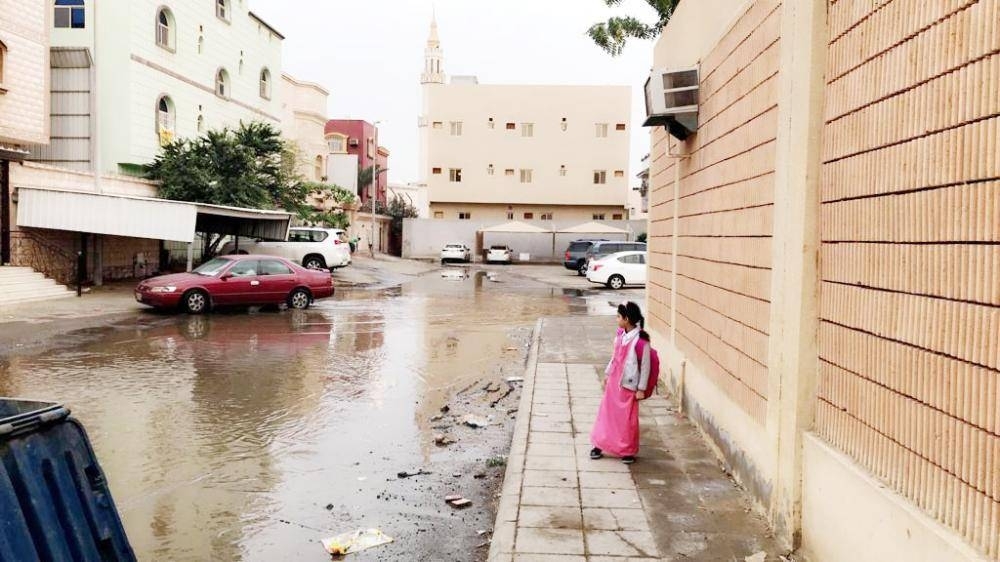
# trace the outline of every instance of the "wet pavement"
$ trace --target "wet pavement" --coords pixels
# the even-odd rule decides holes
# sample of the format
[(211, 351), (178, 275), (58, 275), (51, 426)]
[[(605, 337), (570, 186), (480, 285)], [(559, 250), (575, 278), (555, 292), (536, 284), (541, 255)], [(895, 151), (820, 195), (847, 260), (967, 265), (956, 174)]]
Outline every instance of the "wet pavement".
[[(132, 312), (51, 338), (44, 346), (1, 346), (10, 333), (0, 336), (0, 395), (62, 401), (84, 423), (110, 483), (132, 544), (141, 560), (327, 560), (318, 540), (338, 533), (368, 527), (380, 528), (396, 542), (350, 557), (355, 560), (483, 560), (492, 526), (497, 492), (520, 391), (507, 385), (505, 377), (522, 375), (532, 328), (539, 317), (613, 313), (608, 300), (641, 299), (641, 290), (615, 294), (555, 288), (506, 269), (446, 268), (400, 286), (347, 290), (307, 311), (233, 311), (199, 317)], [(443, 504), (444, 494), (461, 493), (474, 502), (461, 512)], [(468, 413), (490, 420), (486, 429), (474, 429), (460, 423)], [(446, 448), (434, 445), (434, 435), (443, 433), (457, 441)], [(400, 479), (396, 473), (423, 468), (429, 474)], [(0, 332), (20, 329), (20, 323), (0, 325)]]

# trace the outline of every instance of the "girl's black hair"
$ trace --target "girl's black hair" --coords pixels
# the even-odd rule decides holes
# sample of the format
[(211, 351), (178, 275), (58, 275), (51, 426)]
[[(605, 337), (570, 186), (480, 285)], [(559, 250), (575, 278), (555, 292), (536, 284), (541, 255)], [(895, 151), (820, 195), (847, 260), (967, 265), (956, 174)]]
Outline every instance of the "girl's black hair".
[(629, 302), (619, 305), (617, 311), (620, 316), (628, 320), (632, 325), (640, 327), (640, 332), (639, 337), (646, 341), (650, 341), (650, 336), (644, 329), (644, 320), (640, 306), (630, 300)]

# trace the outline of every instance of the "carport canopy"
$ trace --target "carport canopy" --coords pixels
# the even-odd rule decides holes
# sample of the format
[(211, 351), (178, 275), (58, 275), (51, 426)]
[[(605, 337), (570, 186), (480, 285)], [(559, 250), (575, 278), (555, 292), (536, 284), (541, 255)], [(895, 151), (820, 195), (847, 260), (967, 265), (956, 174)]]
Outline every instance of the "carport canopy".
[(285, 240), (292, 216), (289, 212), (238, 208), (133, 196), (25, 187), (17, 189), (17, 226), (188, 243), (194, 242), (196, 232), (202, 232), (254, 238), (266, 240)]
[(479, 232), (484, 233), (526, 233), (530, 234), (539, 233), (549, 233), (553, 231), (518, 221), (512, 221), (506, 223), (481, 229)]
[(596, 222), (589, 222), (557, 231), (557, 233), (564, 234), (629, 234), (629, 231), (609, 225)]

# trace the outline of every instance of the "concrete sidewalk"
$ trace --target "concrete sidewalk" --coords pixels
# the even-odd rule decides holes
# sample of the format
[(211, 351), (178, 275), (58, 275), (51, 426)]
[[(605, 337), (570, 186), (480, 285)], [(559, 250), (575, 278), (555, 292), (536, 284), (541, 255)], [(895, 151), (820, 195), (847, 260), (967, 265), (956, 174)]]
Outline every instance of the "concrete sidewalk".
[(743, 492), (726, 475), (697, 431), (661, 394), (641, 404), (641, 446), (637, 463), (629, 467), (614, 458), (589, 459), (589, 433), (603, 394), (601, 379), (612, 345), (614, 317), (551, 318), (540, 321), (531, 353), (489, 557), (490, 562), (561, 562), (647, 560), (741, 561), (758, 553), (756, 560), (781, 560), (764, 520), (755, 513)]

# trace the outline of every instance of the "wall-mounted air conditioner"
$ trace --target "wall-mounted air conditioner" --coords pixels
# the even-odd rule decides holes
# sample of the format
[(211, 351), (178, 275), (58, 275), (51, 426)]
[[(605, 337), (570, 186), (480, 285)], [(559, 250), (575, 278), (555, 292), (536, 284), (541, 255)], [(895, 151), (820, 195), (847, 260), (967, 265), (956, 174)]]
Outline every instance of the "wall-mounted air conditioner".
[(682, 141), (697, 130), (698, 123), (699, 85), (699, 73), (697, 67), (677, 70), (654, 69), (645, 85), (645, 97), (647, 118), (643, 125), (647, 127), (658, 126), (665, 126), (671, 134)]
[(355, 138), (350, 138), (349, 141), (349, 146), (354, 147), (360, 146), (359, 145), (359, 139)]

